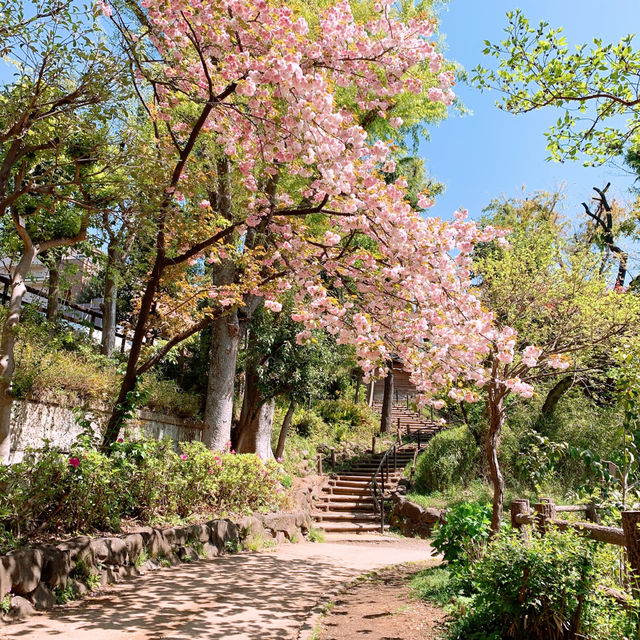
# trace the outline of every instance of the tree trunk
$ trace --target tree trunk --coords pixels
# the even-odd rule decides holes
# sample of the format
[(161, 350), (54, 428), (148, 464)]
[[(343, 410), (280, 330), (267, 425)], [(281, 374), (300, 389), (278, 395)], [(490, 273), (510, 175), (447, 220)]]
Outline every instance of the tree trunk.
[(118, 263), (122, 253), (116, 245), (110, 245), (108, 248), (106, 265), (104, 278), (102, 331), (101, 344), (101, 353), (110, 357), (115, 347), (116, 333), (116, 325), (117, 297), (118, 293), (117, 288), (117, 275)]
[(254, 453), (265, 459), (273, 457), (271, 446), (271, 437), (275, 404), (275, 399), (271, 399), (261, 403), (256, 412), (252, 413), (250, 417), (239, 430), (236, 448), (238, 453)]
[(237, 357), (240, 338), (240, 332), (237, 311), (232, 312), (214, 321), (211, 330), (211, 344), (206, 401), (205, 407), (203, 441), (206, 446), (213, 450), (224, 450), (231, 437), (231, 428), (233, 417), (233, 407), (235, 376)]
[(49, 279), (47, 297), (47, 302), (46, 317), (48, 321), (53, 322), (57, 320), (59, 304), (60, 286), (60, 270), (62, 259), (61, 257), (53, 257), (53, 258), (49, 267)]
[(356, 381), (356, 384), (354, 394), (354, 403), (358, 404), (359, 400), (359, 397), (362, 377), (360, 373), (358, 373)]
[[(257, 363), (249, 358), (245, 373), (245, 389), (240, 417), (238, 424), (236, 439), (236, 449), (238, 453), (257, 453), (264, 458), (272, 457), (271, 442), (271, 435), (274, 407), (274, 400), (264, 400), (259, 387), (259, 379), (257, 369)], [(253, 337), (249, 335), (249, 353), (252, 349)]]
[(294, 413), (296, 404), (295, 400), (291, 400), (287, 411), (283, 421), (278, 440), (275, 456), (278, 459), (283, 458), (285, 447), (285, 443)]
[(504, 392), (492, 386), (488, 389), (489, 419), (489, 429), (487, 436), (485, 449), (494, 491), (491, 527), (491, 537), (493, 538), (498, 535), (502, 519), (504, 498), (504, 480), (499, 466), (498, 453), (502, 427), (504, 422)]
[(137, 368), (155, 295), (159, 285), (163, 270), (163, 257), (159, 254), (156, 259), (143, 296), (141, 302), (137, 321), (131, 343), (127, 365), (118, 396), (105, 430), (102, 446), (103, 451), (109, 451), (113, 443), (117, 440), (119, 432), (131, 408), (130, 394), (134, 391), (138, 380), (138, 373)]
[(371, 380), (367, 388), (367, 402), (369, 407), (372, 407), (374, 402), (375, 385), (375, 381)]
[(393, 387), (393, 364), (391, 363), (386, 377), (384, 381), (384, 391), (381, 413), (380, 433), (389, 433), (391, 430), (394, 388)]
[(15, 370), (14, 350), (15, 346), (15, 331), (20, 319), (22, 301), (26, 291), (25, 280), (38, 251), (34, 245), (25, 250), (16, 268), (11, 280), (11, 294), (7, 314), (0, 337), (0, 461), (6, 464), (9, 460), (11, 449), (11, 435), (10, 430), (13, 399), (12, 390), (12, 381)]
[(548, 393), (542, 408), (541, 411), (541, 417), (544, 418), (550, 417), (553, 413), (558, 403), (564, 394), (570, 389), (575, 379), (571, 376), (560, 379)]
[(262, 404), (255, 419), (251, 425), (251, 429), (245, 430), (243, 440), (239, 442), (238, 453), (255, 453), (264, 460), (273, 457), (271, 441), (275, 403), (275, 399), (272, 398)]

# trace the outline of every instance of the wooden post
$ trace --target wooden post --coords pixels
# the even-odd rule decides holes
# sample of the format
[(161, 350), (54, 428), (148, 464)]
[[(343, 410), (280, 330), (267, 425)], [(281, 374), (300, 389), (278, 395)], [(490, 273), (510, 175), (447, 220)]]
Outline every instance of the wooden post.
[(397, 469), (397, 449), (395, 445), (394, 445), (393, 449), (394, 461), (394, 471), (398, 470)]
[(332, 468), (335, 468), (336, 466), (336, 456), (335, 449), (331, 447), (330, 452), (331, 464)]
[(323, 455), (319, 454), (317, 456), (317, 471), (318, 475), (323, 475), (322, 460), (322, 456)]
[(587, 520), (588, 520), (597, 524), (601, 524), (601, 519), (597, 511), (597, 506), (593, 500), (586, 505), (585, 513)]
[(630, 567), (630, 571), (636, 592), (640, 590), (640, 511), (622, 511), (622, 525), (625, 537), (625, 546)]
[(372, 436), (372, 446), (371, 451), (372, 455), (375, 455), (376, 451), (376, 435)]
[(513, 499), (510, 506), (511, 520), (511, 524), (512, 528), (519, 530), (521, 529), (523, 525), (517, 522), (516, 516), (524, 514), (526, 516), (529, 512), (530, 507), (529, 500), (525, 499)]
[(542, 499), (543, 501), (534, 505), (534, 509), (536, 513), (536, 527), (540, 534), (544, 535), (548, 529), (547, 520), (556, 517), (556, 505), (548, 499)]
[(407, 392), (406, 399), (406, 408), (409, 409), (409, 396)]
[(511, 524), (513, 529), (519, 531), (525, 543), (529, 541), (529, 533), (527, 528), (522, 524), (517, 521), (517, 516), (522, 515), (528, 515), (530, 511), (530, 504), (528, 499), (513, 499), (510, 506), (511, 518)]
[(368, 406), (372, 407), (374, 403), (375, 386), (375, 382), (376, 381), (372, 380), (369, 384), (368, 395)]

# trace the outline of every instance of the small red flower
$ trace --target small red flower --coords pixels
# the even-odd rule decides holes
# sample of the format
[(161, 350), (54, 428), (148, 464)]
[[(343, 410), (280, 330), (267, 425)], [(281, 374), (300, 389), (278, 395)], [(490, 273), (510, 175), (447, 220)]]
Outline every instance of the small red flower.
[(80, 463), (80, 459), (77, 457), (70, 457), (68, 463), (69, 461), (69, 465), (76, 468), (79, 467)]

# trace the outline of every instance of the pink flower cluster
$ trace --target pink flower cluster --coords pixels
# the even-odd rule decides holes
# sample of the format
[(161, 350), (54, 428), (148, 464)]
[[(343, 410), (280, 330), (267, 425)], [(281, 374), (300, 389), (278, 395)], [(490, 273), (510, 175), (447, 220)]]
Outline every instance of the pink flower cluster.
[[(426, 94), (427, 99), (449, 105), (454, 101), (452, 73), (442, 70), (443, 59), (430, 40), (434, 27), (426, 16), (402, 20), (391, 15), (392, 0), (376, 3), (377, 14), (364, 25), (354, 18), (348, 0), (339, 0), (323, 10), (313, 28), (290, 5), (270, 0), (142, 0), (153, 29), (150, 39), (165, 61), (165, 82), (155, 84), (157, 116), (166, 122), (178, 142), (184, 142), (189, 131), (183, 110), (174, 108), (182, 101), (213, 105), (203, 130), (231, 161), (243, 181), (246, 216), (238, 233), (265, 223), (271, 246), (260, 259), (262, 268), (285, 274), (250, 292), (264, 297), (267, 310), (281, 311), (280, 295), (287, 290), (295, 291), (294, 319), (302, 324), (297, 342), (304, 343), (317, 328), (326, 330), (341, 342), (355, 345), (359, 362), (367, 378), (381, 373), (392, 353), (401, 357), (419, 390), (429, 397), (442, 388), (452, 388), (453, 397), (474, 401), (478, 394), (453, 384), (460, 378), (481, 386), (494, 375), (483, 362), (495, 348), (498, 360), (504, 368), (515, 361), (516, 332), (509, 327), (496, 329), (493, 317), (472, 292), (471, 253), (476, 243), (496, 240), (505, 246), (505, 230), (478, 227), (461, 209), (452, 222), (426, 217), (409, 205), (405, 178), (389, 182), (387, 176), (396, 170), (388, 143), (371, 139), (359, 123), (362, 113), (376, 113), (397, 129), (403, 120), (391, 111), (402, 93)], [(312, 207), (325, 216), (326, 228), (318, 238), (311, 233), (301, 212)], [(235, 294), (220, 287), (211, 289), (208, 296), (222, 306), (238, 304)], [(207, 211), (211, 204), (190, 190), (188, 178), (181, 186), (180, 202), (193, 197), (195, 206)], [(437, 78), (438, 87), (423, 87), (416, 65), (426, 65)], [(515, 377), (507, 383), (514, 393), (530, 394), (530, 387)], [(526, 366), (534, 366), (541, 354), (533, 346), (522, 356)], [(281, 181), (268, 193), (269, 177), (282, 173), (295, 177), (295, 181)], [(194, 259), (220, 260), (224, 245)], [(354, 100), (350, 108), (336, 97), (346, 87)], [(427, 193), (418, 195), (418, 206), (424, 210), (433, 204)], [(550, 366), (564, 366), (563, 359), (549, 359)], [(360, 235), (374, 242), (351, 242)]]

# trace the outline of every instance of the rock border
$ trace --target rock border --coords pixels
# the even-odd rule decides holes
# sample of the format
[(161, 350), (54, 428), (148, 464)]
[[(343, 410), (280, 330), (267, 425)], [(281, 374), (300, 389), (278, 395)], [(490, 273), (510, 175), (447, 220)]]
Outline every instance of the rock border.
[(0, 596), (2, 600), (3, 620), (7, 622), (19, 620), (62, 603), (81, 598), (100, 587), (144, 574), (162, 567), (214, 557), (247, 548), (298, 541), (307, 536), (311, 528), (311, 518), (307, 511), (248, 515), (235, 521), (228, 519), (214, 519), (205, 523), (165, 528), (143, 527), (125, 535), (93, 538), (82, 536), (63, 541), (14, 551), (0, 557)]
[(425, 508), (408, 500), (405, 496), (396, 492), (393, 496), (393, 509), (390, 515), (389, 520), (390, 524), (400, 530), (404, 536), (430, 537), (435, 523), (446, 523), (446, 511), (435, 508)]

